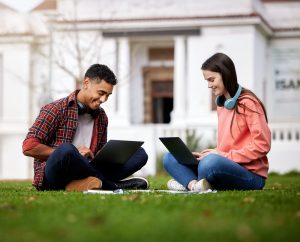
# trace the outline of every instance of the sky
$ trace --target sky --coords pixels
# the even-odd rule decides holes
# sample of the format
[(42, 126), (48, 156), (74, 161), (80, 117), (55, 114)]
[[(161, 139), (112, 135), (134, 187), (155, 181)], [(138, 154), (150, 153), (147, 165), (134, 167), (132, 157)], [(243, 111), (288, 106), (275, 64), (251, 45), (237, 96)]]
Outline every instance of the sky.
[(30, 10), (36, 6), (40, 3), (44, 1), (42, 0), (0, 0), (1, 3), (3, 3), (8, 6), (21, 12), (26, 12)]

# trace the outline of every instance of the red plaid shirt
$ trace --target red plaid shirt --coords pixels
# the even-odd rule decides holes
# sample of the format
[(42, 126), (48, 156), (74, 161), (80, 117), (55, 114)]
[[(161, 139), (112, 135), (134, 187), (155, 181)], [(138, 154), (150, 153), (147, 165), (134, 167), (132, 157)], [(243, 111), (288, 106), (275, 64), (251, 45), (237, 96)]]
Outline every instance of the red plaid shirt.
[[(38, 144), (40, 143), (55, 148), (64, 143), (72, 143), (78, 124), (78, 109), (76, 101), (78, 90), (73, 92), (68, 96), (53, 102), (42, 107), (38, 116), (29, 131), (23, 143), (23, 151), (34, 144)], [(101, 107), (95, 118), (92, 138), (90, 148), (94, 155), (107, 141), (107, 131), (108, 119), (104, 111)], [(34, 178), (33, 185), (39, 190), (43, 190), (43, 182), (46, 164), (46, 160), (42, 160), (34, 159)]]

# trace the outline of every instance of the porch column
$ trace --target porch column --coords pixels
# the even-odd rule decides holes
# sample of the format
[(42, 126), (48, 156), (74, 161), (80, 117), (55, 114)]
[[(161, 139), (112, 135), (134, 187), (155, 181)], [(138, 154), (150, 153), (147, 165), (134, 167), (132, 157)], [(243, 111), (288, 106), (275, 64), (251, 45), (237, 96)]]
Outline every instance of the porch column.
[(117, 44), (117, 75), (118, 83), (115, 88), (116, 90), (116, 114), (113, 123), (119, 125), (128, 125), (130, 122), (130, 88), (129, 90), (130, 84), (130, 50), (128, 38), (119, 38)]
[(175, 44), (174, 67), (174, 107), (171, 116), (172, 117), (171, 122), (173, 124), (185, 124), (186, 106), (186, 86), (187, 81), (186, 70), (186, 60), (187, 62), (186, 53), (186, 37), (182, 36), (177, 36), (179, 37), (175, 37)]

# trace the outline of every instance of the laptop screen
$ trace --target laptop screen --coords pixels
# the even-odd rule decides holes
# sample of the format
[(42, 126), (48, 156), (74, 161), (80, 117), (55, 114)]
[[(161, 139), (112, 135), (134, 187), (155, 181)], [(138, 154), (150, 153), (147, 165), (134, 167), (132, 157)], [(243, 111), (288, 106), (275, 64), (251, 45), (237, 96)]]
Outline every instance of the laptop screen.
[(141, 147), (144, 142), (142, 141), (117, 140), (109, 140), (95, 156), (94, 158), (90, 163), (90, 164), (95, 165), (105, 162), (118, 164), (122, 164), (126, 163), (131, 156)]
[(159, 138), (161, 141), (169, 151), (175, 158), (178, 162), (183, 164), (190, 165), (197, 165), (199, 162), (185, 144), (179, 137), (161, 137)]

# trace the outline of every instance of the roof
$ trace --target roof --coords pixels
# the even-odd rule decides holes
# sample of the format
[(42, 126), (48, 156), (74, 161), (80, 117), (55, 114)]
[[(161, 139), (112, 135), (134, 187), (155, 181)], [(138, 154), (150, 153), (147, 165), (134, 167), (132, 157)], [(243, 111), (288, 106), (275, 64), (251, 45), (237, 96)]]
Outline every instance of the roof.
[(16, 11), (14, 9), (0, 2), (0, 12), (1, 10), (5, 10)]
[(34, 11), (39, 11), (52, 10), (56, 10), (57, 8), (57, 1), (55, 0), (44, 0), (43, 2), (38, 5), (33, 9), (31, 10)]

